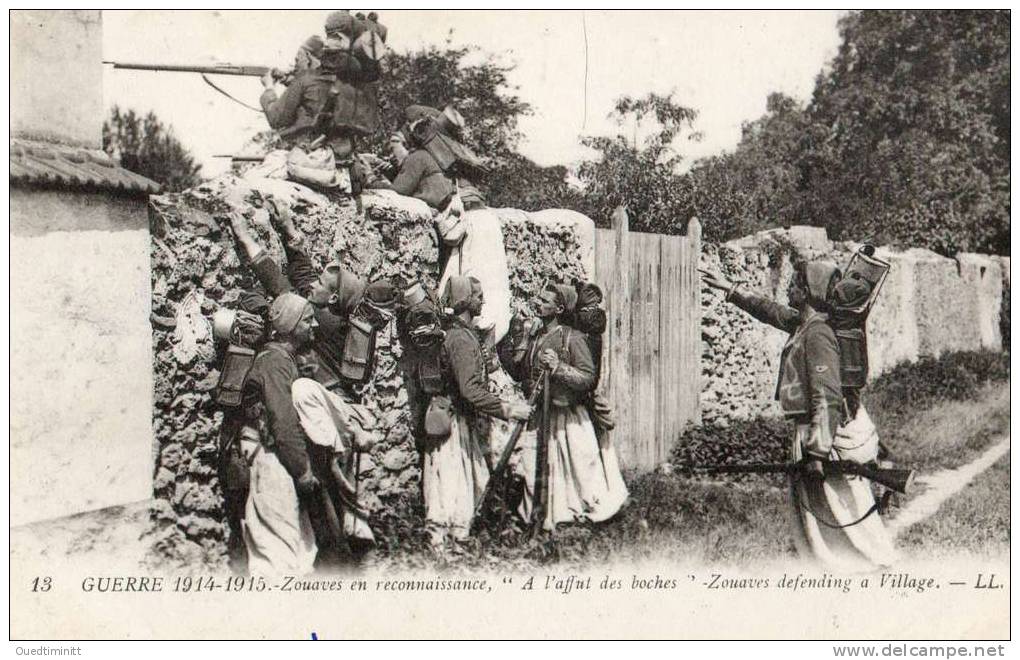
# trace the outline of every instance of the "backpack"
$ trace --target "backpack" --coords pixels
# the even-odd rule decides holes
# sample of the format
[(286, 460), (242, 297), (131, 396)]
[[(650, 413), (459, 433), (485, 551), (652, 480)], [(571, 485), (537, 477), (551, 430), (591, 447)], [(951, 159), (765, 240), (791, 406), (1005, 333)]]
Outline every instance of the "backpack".
[(892, 265), (874, 256), (875, 248), (870, 245), (863, 245), (852, 257), (840, 281), (834, 285), (829, 302), (832, 308), (829, 323), (835, 334), (840, 354), (841, 380), (844, 388), (859, 389), (866, 385), (869, 365), (868, 358), (866, 324), (868, 316)]
[(449, 436), (452, 422), (451, 401), (446, 395), (447, 387), (441, 354), (445, 333), (442, 324), (442, 314), (438, 303), (431, 291), (416, 282), (404, 291), (402, 307), (396, 318), (398, 334), (402, 346), (413, 355), (410, 374), (420, 392), (427, 397), (415, 418), (415, 436), (419, 439), (427, 438), (434, 443)]
[(596, 371), (595, 388), (599, 384), (601, 377), (601, 363), (603, 348), (603, 335), (607, 326), (607, 317), (602, 305), (604, 297), (600, 287), (594, 283), (580, 280), (575, 280), (574, 285), (577, 295), (577, 301), (574, 312), (574, 327), (579, 331), (585, 334), (591, 351)]
[(228, 342), (220, 367), (220, 374), (213, 396), (214, 401), (221, 406), (229, 409), (240, 408), (244, 400), (244, 392), (248, 377), (253, 366), (257, 350), (265, 340), (265, 330), (264, 321), (255, 314), (223, 308), (214, 315), (214, 336)]
[(378, 63), (359, 56), (352, 43), (344, 54), (338, 69), (333, 75), (333, 80), (322, 107), (317, 114), (315, 120), (315, 130), (320, 134), (329, 135), (341, 130), (352, 132), (361, 135), (373, 134), (379, 128), (379, 112), (376, 83), (381, 72)]

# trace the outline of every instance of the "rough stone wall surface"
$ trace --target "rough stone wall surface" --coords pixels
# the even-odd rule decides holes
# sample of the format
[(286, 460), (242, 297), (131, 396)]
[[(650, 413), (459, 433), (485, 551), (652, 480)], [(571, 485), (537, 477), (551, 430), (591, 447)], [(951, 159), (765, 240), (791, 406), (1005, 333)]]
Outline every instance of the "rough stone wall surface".
[[(269, 194), (289, 205), (299, 227), (305, 232), (313, 258), (320, 266), (335, 257), (360, 276), (370, 279), (397, 276), (434, 287), (438, 279), (438, 249), (429, 208), (422, 202), (387, 191), (371, 191), (363, 195), (363, 214), (349, 198), (326, 196), (285, 180), (247, 179), (228, 174), (186, 192), (153, 197), (150, 201), (155, 418), (153, 428), (158, 445), (154, 485), (155, 555), (164, 560), (218, 562), (222, 557), (226, 530), (215, 465), (217, 434), (223, 415), (211, 400), (218, 375), (217, 350), (205, 321), (221, 306), (234, 306), (243, 287), (249, 286), (252, 278), (240, 259), (229, 229), (227, 215), (235, 211), (245, 216), (260, 243), (282, 264), (283, 252), (261, 203)], [(377, 415), (384, 430), (379, 442), (360, 462), (364, 505), (372, 511), (385, 506), (388, 499), (419, 486), (418, 462), (409, 428), (408, 401), (400, 363), (402, 350), (392, 326), (378, 336), (376, 371), (363, 392), (363, 402)], [(584, 275), (584, 224), (565, 214), (562, 222), (534, 222), (527, 213), (499, 208), (509, 265), (514, 308), (522, 311), (547, 279), (554, 281)], [(493, 376), (496, 388), (507, 393), (515, 390), (503, 373)], [(188, 322), (188, 307), (194, 310), (195, 325)], [(499, 426), (493, 435), (505, 435), (506, 425)], [(193, 329), (184, 339), (182, 325)]]
[[(953, 260), (919, 248), (898, 252), (880, 248), (875, 255), (892, 263), (890, 273), (868, 320), (870, 374), (872, 378), (901, 362), (953, 350), (1001, 349), (1000, 317), (1004, 282), (1008, 288), (1008, 258), (976, 254), (960, 254)], [(726, 420), (778, 413), (773, 398), (779, 356), (787, 335), (756, 321), (724, 300), (718, 293), (703, 286), (701, 294), (703, 321), (703, 366), (702, 417), (706, 423), (726, 424)], [(793, 227), (787, 230), (770, 230), (716, 246), (705, 246), (702, 264), (719, 268), (734, 282), (782, 302), (786, 301), (794, 259), (827, 259), (844, 268), (856, 246), (828, 241), (822, 228)]]

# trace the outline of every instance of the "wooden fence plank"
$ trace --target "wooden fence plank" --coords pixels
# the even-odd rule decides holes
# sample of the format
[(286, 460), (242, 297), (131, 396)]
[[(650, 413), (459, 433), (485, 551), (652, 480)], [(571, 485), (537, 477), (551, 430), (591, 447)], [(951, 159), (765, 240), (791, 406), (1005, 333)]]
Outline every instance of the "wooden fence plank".
[[(609, 322), (613, 327), (613, 342), (608, 345), (611, 378), (609, 384), (610, 397), (616, 411), (625, 414), (635, 408), (632, 396), (629, 346), (631, 338), (631, 267), (633, 255), (630, 238), (629, 221), (625, 208), (619, 207), (613, 213), (612, 222), (614, 233), (615, 248), (609, 294), (613, 298), (612, 311)], [(620, 458), (624, 465), (631, 465), (634, 446), (624, 445)]]
[(603, 360), (602, 388), (609, 398), (617, 419), (614, 441), (623, 466), (644, 471), (653, 468), (668, 458), (680, 434), (689, 422), (698, 421), (700, 384), (700, 313), (699, 280), (696, 270), (700, 253), (700, 226), (694, 220), (686, 237), (629, 232), (626, 215), (618, 212), (614, 216), (614, 229), (597, 229), (595, 245), (596, 269), (595, 280), (606, 294), (607, 327)]
[(661, 276), (659, 281), (660, 299), (659, 315), (660, 337), (659, 386), (660, 393), (658, 434), (657, 463), (665, 460), (673, 446), (686, 413), (686, 395), (683, 379), (688, 360), (683, 339), (685, 318), (687, 313), (684, 304), (682, 287), (686, 253), (684, 239), (672, 236), (663, 236), (660, 245)]
[(631, 443), (635, 450), (630, 466), (642, 469), (654, 468), (656, 437), (659, 339), (658, 327), (659, 235), (631, 233), (632, 249), (631, 315), (632, 327), (630, 347), (631, 385), (635, 404), (630, 414), (632, 439)]
[(697, 270), (700, 264), (701, 248), (701, 225), (696, 217), (692, 217), (688, 223), (687, 232), (687, 257), (686, 277), (688, 284), (686, 293), (688, 306), (692, 313), (686, 321), (685, 328), (688, 334), (689, 346), (687, 353), (689, 362), (689, 377), (687, 385), (690, 394), (687, 415), (689, 421), (700, 425), (701, 359), (702, 352), (701, 339), (701, 279)]

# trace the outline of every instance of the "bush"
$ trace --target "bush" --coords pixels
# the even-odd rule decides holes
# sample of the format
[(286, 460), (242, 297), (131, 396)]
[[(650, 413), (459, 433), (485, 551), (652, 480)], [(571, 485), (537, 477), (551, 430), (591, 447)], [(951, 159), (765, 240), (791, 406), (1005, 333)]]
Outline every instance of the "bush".
[(784, 419), (759, 418), (751, 420), (732, 421), (726, 426), (709, 425), (691, 428), (681, 436), (672, 458), (678, 470), (693, 465), (778, 462), (786, 459), (786, 445), (790, 435), (789, 425)]
[(991, 382), (1009, 380), (1009, 358), (1006, 354), (988, 351), (946, 353), (939, 358), (926, 357), (915, 363), (903, 363), (877, 378), (864, 392), (865, 407), (873, 414), (881, 411), (883, 415), (896, 414), (908, 414), (920, 408), (931, 406), (942, 400), (962, 400), (975, 396), (981, 388)]
[[(960, 401), (975, 398), (987, 384), (1009, 380), (1009, 355), (989, 351), (948, 353), (939, 358), (924, 358), (914, 363), (903, 363), (876, 379), (863, 393), (864, 405), (878, 427), (880, 437), (897, 445), (897, 433), (920, 412), (948, 401)], [(689, 429), (680, 439), (671, 457), (675, 467), (681, 472), (693, 465), (743, 464), (781, 462), (788, 460), (787, 448), (791, 433), (790, 424), (784, 419), (761, 418), (732, 422), (727, 426), (708, 425)], [(762, 479), (760, 475), (726, 475), (727, 480), (745, 481)]]
[[(915, 363), (903, 363), (878, 378), (864, 391), (863, 402), (877, 427), (883, 445), (889, 450), (894, 461), (908, 462), (917, 469), (929, 469), (954, 466), (967, 461), (971, 455), (1000, 433), (1003, 426), (995, 405), (980, 402), (982, 392), (989, 384), (1009, 381), (1009, 354), (988, 351), (948, 353), (939, 358), (924, 358)], [(963, 407), (957, 402), (968, 402)]]

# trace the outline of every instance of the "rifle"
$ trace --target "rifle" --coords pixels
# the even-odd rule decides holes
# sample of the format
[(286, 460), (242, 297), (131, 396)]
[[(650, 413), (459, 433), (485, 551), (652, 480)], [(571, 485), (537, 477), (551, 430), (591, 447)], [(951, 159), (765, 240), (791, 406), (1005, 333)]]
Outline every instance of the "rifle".
[(211, 156), (214, 158), (228, 158), (234, 162), (261, 162), (264, 160), (265, 156), (245, 155), (218, 154)]
[[(913, 485), (915, 471), (911, 469), (882, 468), (849, 461), (837, 461), (821, 460), (824, 476), (847, 475), (861, 476), (902, 494), (908, 494)], [(770, 473), (803, 474), (807, 469), (808, 461), (813, 459), (804, 459), (797, 462), (752, 464), (712, 465), (695, 465), (686, 467), (691, 471), (703, 472), (708, 474), (737, 473), (766, 474)]]
[(551, 404), (551, 396), (549, 384), (549, 372), (545, 370), (542, 377), (543, 405), (542, 415), (538, 438), (535, 483), (533, 497), (531, 539), (536, 538), (543, 527), (547, 512), (548, 488), (548, 454), (551, 423), (549, 412)]
[[(477, 503), (471, 520), (470, 529), (474, 529), (486, 502), (493, 489), (496, 478), (506, 470), (512, 453), (525, 427), (529, 420), (519, 420), (513, 430), (511, 435), (503, 449), (487, 483)], [(544, 386), (536, 386), (529, 397), (527, 403), (528, 407), (533, 407), (544, 390)]]
[(208, 74), (214, 74), (263, 78), (269, 72), (277, 82), (288, 86), (296, 73), (292, 70), (283, 71), (277, 68), (262, 66), (249, 66), (222, 64), (209, 66), (164, 64), (127, 63), (104, 61), (103, 64), (112, 64), (115, 69), (199, 73), (204, 82), (218, 92), (236, 103), (253, 111), (261, 113), (261, 109), (248, 104), (235, 97), (214, 83), (208, 78)]
[(222, 64), (205, 66), (195, 65), (131, 63), (108, 61), (103, 61), (103, 64), (112, 64), (114, 69), (178, 72), (256, 77), (260, 78), (271, 72), (276, 80), (284, 80), (293, 75), (294, 71), (287, 71), (272, 67)]

